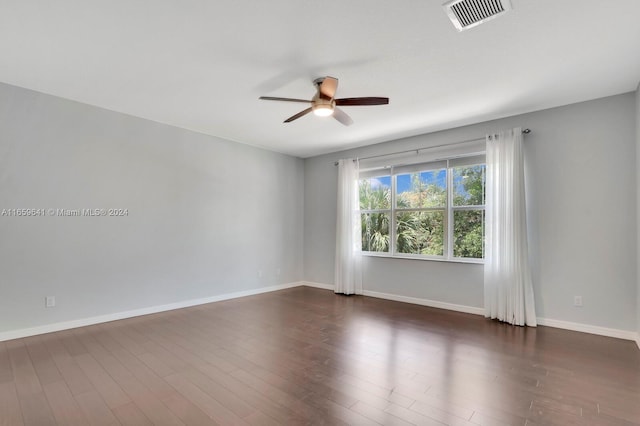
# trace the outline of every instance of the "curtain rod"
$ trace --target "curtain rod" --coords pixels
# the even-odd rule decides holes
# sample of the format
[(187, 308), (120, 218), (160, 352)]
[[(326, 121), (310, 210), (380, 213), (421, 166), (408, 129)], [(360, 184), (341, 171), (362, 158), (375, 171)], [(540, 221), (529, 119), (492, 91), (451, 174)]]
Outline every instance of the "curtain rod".
[[(448, 146), (453, 146), (466, 143), (477, 142), (485, 140), (485, 138), (476, 138), (457, 142), (426, 147), (389, 153), (364, 157), (357, 158), (357, 160), (364, 160), (389, 156), (394, 155), (407, 153), (414, 152), (418, 155), (420, 151), (436, 148)], [(527, 128), (521, 131), (523, 134), (527, 134), (531, 133), (531, 129)], [(333, 164), (336, 166), (340, 163), (336, 162)]]

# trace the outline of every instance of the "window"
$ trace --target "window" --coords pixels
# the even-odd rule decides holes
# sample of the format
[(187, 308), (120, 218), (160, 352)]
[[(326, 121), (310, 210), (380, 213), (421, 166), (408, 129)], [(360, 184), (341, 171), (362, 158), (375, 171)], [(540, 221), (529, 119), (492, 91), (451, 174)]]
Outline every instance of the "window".
[(359, 183), (360, 203), (360, 209), (362, 229), (362, 250), (373, 252), (389, 252), (390, 248), (390, 238), (391, 192), (391, 176), (382, 176), (376, 177), (361, 179)]
[(485, 172), (484, 156), (473, 156), (420, 164), (394, 167), (363, 172), (359, 183), (360, 211), (362, 226), (362, 251), (391, 256), (427, 258), (450, 260), (469, 259), (482, 259), (484, 255), (484, 228)]

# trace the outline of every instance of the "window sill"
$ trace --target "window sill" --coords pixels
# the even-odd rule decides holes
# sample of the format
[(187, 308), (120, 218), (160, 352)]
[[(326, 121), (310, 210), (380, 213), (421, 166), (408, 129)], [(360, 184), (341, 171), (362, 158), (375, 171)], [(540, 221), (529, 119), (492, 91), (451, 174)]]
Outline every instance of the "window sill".
[(472, 259), (456, 258), (450, 259), (434, 257), (416, 256), (397, 254), (393, 255), (386, 253), (366, 252), (362, 252), (362, 256), (383, 258), (408, 260), (429, 261), (453, 263), (477, 264), (484, 265), (484, 259)]

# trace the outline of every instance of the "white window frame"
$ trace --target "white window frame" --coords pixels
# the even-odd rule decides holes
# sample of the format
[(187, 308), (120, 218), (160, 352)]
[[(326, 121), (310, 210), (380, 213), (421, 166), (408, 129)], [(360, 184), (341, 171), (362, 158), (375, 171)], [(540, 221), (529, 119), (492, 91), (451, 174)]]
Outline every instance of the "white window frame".
[[(422, 208), (406, 208), (398, 209), (396, 205), (397, 189), (397, 175), (411, 173), (403, 170), (407, 166), (401, 165), (373, 169), (365, 171), (361, 179), (390, 176), (390, 209), (369, 209), (359, 210), (358, 214), (375, 213), (381, 213), (389, 215), (389, 252), (361, 251), (365, 256), (384, 257), (439, 261), (484, 264), (484, 258), (453, 257), (454, 239), (454, 211), (485, 211), (485, 205), (453, 206), (454, 189), (453, 184), (453, 168), (463, 166), (486, 165), (484, 154), (450, 158), (411, 165), (411, 168), (418, 172), (445, 169), (446, 175), (446, 199), (444, 207)], [(425, 211), (444, 211), (443, 226), (445, 233), (443, 240), (443, 255), (428, 255), (397, 252), (397, 244), (396, 237), (398, 212)], [(438, 163), (444, 167), (437, 167)]]

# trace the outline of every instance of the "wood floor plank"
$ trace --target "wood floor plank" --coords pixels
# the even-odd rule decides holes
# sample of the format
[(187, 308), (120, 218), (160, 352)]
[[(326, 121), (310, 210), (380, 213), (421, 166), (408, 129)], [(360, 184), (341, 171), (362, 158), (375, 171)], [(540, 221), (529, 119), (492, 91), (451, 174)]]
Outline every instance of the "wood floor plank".
[(132, 354), (125, 350), (119, 350), (112, 353), (112, 355), (128, 369), (131, 373), (137, 379), (156, 396), (161, 399), (175, 392), (172, 387), (138, 358)]
[(481, 412), (475, 411), (470, 421), (474, 424), (482, 426), (524, 426), (527, 419), (521, 418), (514, 418), (509, 421), (500, 420), (500, 416), (492, 416)]
[(16, 387), (19, 397), (27, 396), (42, 393), (42, 388), (40, 382), (34, 368), (27, 350), (24, 344), (24, 340), (20, 339), (7, 342), (7, 347)]
[(263, 394), (276, 403), (287, 407), (303, 418), (308, 419), (327, 419), (328, 422), (335, 422), (335, 424), (344, 424), (345, 422), (333, 416), (330, 410), (322, 409), (317, 409), (319, 403), (327, 401), (321, 398), (306, 398), (312, 395), (308, 392), (298, 394), (290, 393), (262, 380), (250, 373), (243, 370), (237, 370), (230, 374), (255, 390)]
[[(215, 354), (220, 350), (233, 345), (239, 339), (228, 339), (225, 334), (220, 334), (216, 327), (216, 331), (207, 333), (201, 330), (198, 326), (191, 323), (188, 319), (183, 316), (179, 316), (170, 323), (166, 323), (166, 329), (171, 330), (170, 338), (172, 342), (192, 351), (197, 348), (197, 353), (200, 359), (215, 364), (217, 368), (227, 371), (232, 371), (238, 368), (238, 367)], [(185, 337), (184, 330), (189, 330)]]
[(423, 394), (428, 388), (422, 384), (411, 386), (407, 385), (405, 381), (399, 381), (400, 384), (390, 389), (385, 388), (370, 382), (360, 377), (347, 373), (337, 375), (337, 383), (339, 387), (356, 388), (359, 392), (363, 391), (385, 399), (393, 403), (407, 408), (415, 402), (416, 398), (416, 394)]
[[(157, 375), (161, 377), (165, 377), (176, 373), (176, 371), (172, 368), (161, 358), (164, 353), (159, 358), (155, 353), (151, 352), (145, 352), (138, 355), (137, 358), (142, 362)], [(186, 369), (186, 366), (181, 366), (178, 370), (182, 370)], [(168, 359), (165, 356), (164, 359)], [(171, 364), (171, 361), (168, 362)]]
[(14, 377), (13, 376), (13, 372), (8, 352), (6, 346), (5, 342), (0, 342), (0, 383), (4, 383), (6, 382), (13, 381)]
[(504, 412), (511, 416), (518, 416), (524, 418), (528, 416), (534, 395), (533, 393), (520, 392), (507, 387), (501, 387), (491, 386), (491, 383), (485, 383), (477, 385), (467, 383), (454, 386), (441, 385), (443, 386), (435, 386), (427, 391), (427, 394), (446, 401), (450, 401), (455, 404), (463, 406), (475, 411), (487, 410), (493, 412)]
[[(154, 425), (179, 426), (187, 424), (180, 419), (180, 416), (176, 415), (166, 404), (149, 392), (144, 393), (140, 392), (134, 396), (132, 395), (133, 400), (135, 404), (141, 411)], [(194, 412), (192, 417), (195, 418), (198, 413)]]
[(323, 398), (318, 398), (313, 395), (309, 395), (302, 399), (304, 402), (320, 411), (323, 415), (315, 418), (318, 422), (323, 424), (324, 419), (326, 419), (327, 424), (364, 425), (373, 425), (377, 426), (383, 424), (359, 413), (334, 402)]
[[(349, 409), (363, 416), (372, 420), (381, 425), (406, 426), (413, 425), (413, 423), (402, 419), (388, 412), (367, 404), (361, 401), (359, 401)], [(388, 404), (386, 408), (388, 408)]]
[(153, 424), (144, 414), (137, 406), (134, 402), (128, 404), (122, 405), (112, 410), (112, 411), (123, 426), (152, 426)]
[[(97, 335), (88, 330), (76, 330), (76, 335), (89, 353), (79, 357), (92, 356), (100, 367), (94, 365), (92, 370), (104, 369), (104, 371), (124, 395), (135, 403), (149, 420), (156, 425), (178, 426), (184, 424), (175, 413), (171, 410), (148, 388), (142, 383), (112, 354), (98, 342)], [(125, 404), (122, 400), (113, 400), (113, 388), (103, 389), (103, 396), (112, 409)], [(202, 416), (196, 408), (192, 413), (187, 413), (187, 417), (192, 420)], [(181, 402), (178, 398), (174, 398), (174, 406), (180, 408), (186, 404), (176, 405)], [(170, 396), (176, 396), (173, 391)], [(115, 347), (119, 350), (120, 346)]]
[(95, 426), (106, 426), (119, 425), (119, 423), (111, 409), (110, 409), (97, 391), (88, 391), (74, 396), (90, 425)]
[(599, 408), (600, 412), (609, 416), (632, 422), (636, 422), (640, 423), (640, 398), (635, 403), (625, 404), (600, 405)]
[(191, 401), (217, 423), (223, 425), (248, 425), (245, 421), (223, 405), (186, 379), (177, 374), (165, 378), (178, 392)]
[(197, 367), (198, 371), (221, 385), (230, 392), (237, 396), (242, 398), (246, 403), (260, 412), (275, 420), (280, 424), (300, 424), (305, 423), (304, 418), (300, 416), (288, 407), (275, 402), (246, 384), (212, 365), (202, 365)]
[(122, 378), (129, 378), (131, 374), (130, 370), (117, 360), (114, 355), (102, 346), (94, 337), (93, 333), (87, 330), (83, 331), (80, 329), (75, 331), (78, 337), (78, 339), (87, 349), (89, 357), (84, 355), (79, 358), (86, 359), (84, 358), (95, 360), (97, 364), (113, 379)]
[(218, 425), (215, 421), (193, 403), (178, 393), (175, 393), (164, 398), (163, 402), (171, 411), (187, 425), (191, 426), (206, 425)]
[(416, 425), (425, 426), (442, 426), (446, 424), (429, 417), (421, 414), (417, 412), (404, 407), (399, 406), (394, 404), (390, 404), (385, 411), (397, 417)]
[[(265, 356), (266, 354), (256, 354), (245, 349), (236, 347), (227, 349), (241, 359), (248, 363), (246, 368), (251, 370), (254, 375), (267, 381), (278, 382), (285, 387), (287, 382), (292, 384), (303, 383), (302, 387), (291, 389), (298, 394), (313, 393), (317, 396), (330, 400), (349, 408), (358, 401), (351, 392), (345, 393), (342, 386), (329, 386), (325, 383), (326, 377), (307, 374), (305, 363), (297, 363), (295, 355), (290, 357), (289, 353), (271, 354), (274, 356)], [(369, 401), (384, 406), (388, 403), (381, 398), (362, 392), (363, 397), (368, 397)]]
[(54, 361), (46, 347), (44, 340), (48, 339), (50, 336), (35, 336), (25, 340), (26, 347), (39, 380), (42, 385), (50, 383), (58, 382), (63, 379)]
[[(296, 362), (295, 358), (283, 359), (282, 352), (278, 354), (273, 354), (275, 355), (273, 360), (269, 361), (273, 371), (273, 364), (278, 360), (288, 363), (289, 368)], [(242, 352), (242, 356), (255, 363), (259, 363), (264, 354), (256, 355), (253, 356), (245, 351), (239, 350)], [(396, 393), (391, 395), (391, 400), (395, 400), (404, 399), (404, 404), (409, 405), (414, 401), (408, 398), (403, 398)], [(319, 388), (324, 387), (324, 384), (316, 382), (314, 385), (314, 391), (318, 392)], [(382, 390), (383, 395), (386, 397), (390, 397), (390, 392), (387, 390)], [(342, 402), (347, 399), (343, 396), (337, 399)], [(368, 384), (363, 387), (368, 389), (372, 386)], [(293, 373), (292, 369), (288, 370), (284, 369), (289, 373)], [(238, 354), (238, 347), (233, 351)], [(326, 391), (322, 391), (327, 397)], [(351, 404), (356, 403), (355, 399)], [(370, 397), (375, 398), (375, 395)], [(263, 345), (259, 347), (265, 347)], [(277, 374), (283, 374), (279, 372)], [(309, 377), (305, 378), (309, 380)]]
[[(435, 407), (418, 400), (408, 409), (415, 411), (425, 416), (432, 418), (449, 425), (464, 425), (466, 426), (471, 424), (468, 420), (468, 418), (461, 417), (451, 412), (456, 410), (454, 409), (444, 409)], [(470, 413), (469, 418), (472, 416), (473, 412)]]
[(114, 408), (132, 401), (123, 391), (120, 387), (93, 357), (89, 353), (84, 353), (74, 357), (78, 365), (86, 375), (96, 389), (110, 408)]
[(134, 355), (138, 355), (146, 351), (142, 346), (140, 342), (135, 340), (121, 330), (126, 329), (126, 323), (118, 323), (116, 326), (115, 323), (110, 323), (104, 326), (105, 331), (124, 348), (130, 352)]
[(24, 425), (24, 422), (16, 389), (14, 383), (12, 382), (4, 382), (0, 383), (0, 426)]
[(155, 341), (146, 341), (144, 345), (148, 352), (138, 356), (145, 364), (148, 358), (160, 361), (160, 364), (157, 363), (147, 364), (150, 368), (155, 368), (159, 365), (167, 367), (170, 371), (163, 372), (159, 371), (157, 373), (163, 377), (167, 375), (174, 374), (179, 371), (183, 371), (189, 368), (189, 364), (173, 354)]
[(224, 387), (197, 370), (193, 370), (185, 373), (181, 373), (181, 376), (189, 381), (227, 408), (239, 417), (244, 418), (254, 413), (256, 409), (248, 404), (240, 397), (231, 392)]
[(53, 413), (50, 407), (44, 392), (40, 392), (19, 396), (22, 414), (25, 426), (39, 426), (56, 425), (56, 421)]
[(58, 333), (53, 333), (48, 337), (51, 337), (44, 342), (59, 372), (64, 379), (72, 394), (75, 395), (91, 391), (95, 389), (84, 373), (79, 367), (60, 340)]
[(278, 422), (260, 411), (257, 411), (245, 418), (244, 420), (251, 425), (256, 426), (279, 426), (283, 423)]
[(45, 394), (56, 420), (59, 425), (72, 425), (85, 426), (88, 422), (84, 414), (77, 403), (71, 392), (64, 381), (61, 378), (59, 381), (45, 384), (43, 385)]
[(86, 349), (77, 339), (74, 334), (75, 330), (67, 330), (58, 333), (61, 341), (71, 356), (81, 355), (87, 353)]
[[(414, 394), (416, 401), (410, 408), (420, 412), (424, 412), (414, 407), (418, 406), (423, 407), (424, 410), (434, 409), (465, 420), (469, 420), (474, 413), (474, 410), (468, 406), (454, 402), (450, 400), (431, 396), (428, 394)], [(427, 414), (429, 416), (437, 419), (438, 417)]]

